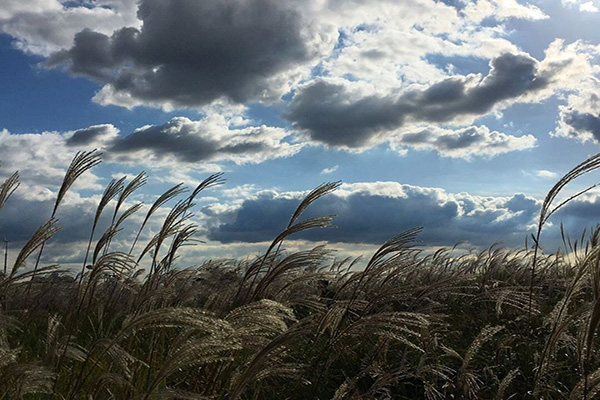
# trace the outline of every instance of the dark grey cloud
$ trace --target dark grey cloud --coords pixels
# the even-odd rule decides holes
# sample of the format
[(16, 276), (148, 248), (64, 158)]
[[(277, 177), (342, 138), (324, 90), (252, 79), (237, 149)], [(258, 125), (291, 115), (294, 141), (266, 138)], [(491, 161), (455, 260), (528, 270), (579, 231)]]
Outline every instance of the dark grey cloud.
[(449, 150), (462, 149), (470, 147), (485, 140), (483, 136), (478, 133), (476, 127), (472, 127), (460, 132), (458, 135), (442, 135), (436, 139), (436, 144), (438, 144), (441, 149)]
[(494, 105), (506, 99), (513, 99), (526, 93), (544, 88), (550, 83), (548, 77), (541, 76), (537, 71), (538, 61), (527, 55), (515, 55), (506, 53), (490, 61), (490, 72), (479, 84), (473, 87), (467, 87), (464, 80), (448, 79), (432, 86), (422, 92), (409, 93), (406, 100), (413, 106), (412, 111), (415, 118), (430, 121), (445, 121), (463, 114), (482, 114), (491, 110)]
[(286, 117), (296, 128), (306, 131), (312, 139), (333, 146), (362, 147), (379, 134), (400, 128), (408, 120), (420, 122), (446, 122), (465, 115), (482, 115), (490, 111), (501, 102), (537, 91), (548, 86), (550, 79), (538, 72), (538, 61), (527, 55), (516, 55), (506, 53), (490, 61), (490, 73), (474, 85), (471, 77), (446, 79), (423, 90), (412, 90), (397, 96), (384, 96), (374, 95), (359, 97), (348, 90), (347, 83), (332, 82), (325, 79), (318, 79), (304, 87), (294, 96)]
[[(579, 240), (584, 230), (589, 233), (600, 224), (600, 197), (593, 197), (585, 199), (578, 199), (569, 203), (568, 205), (560, 209), (552, 218), (553, 226), (545, 229), (543, 238), (550, 242), (552, 235), (558, 236), (561, 222), (565, 232), (573, 239)], [(556, 240), (556, 242), (562, 243), (562, 241)]]
[(353, 100), (351, 95), (343, 84), (330, 82), (322, 79), (318, 79), (304, 88), (294, 96), (286, 117), (295, 127), (309, 132), (311, 139), (331, 145), (342, 145), (350, 147), (361, 147), (380, 131), (393, 129), (402, 125), (407, 111), (399, 104), (397, 99), (390, 97), (369, 96)]
[[(44, 252), (42, 263), (49, 264), (60, 264), (79, 263), (83, 262), (88, 241), (95, 215), (98, 198), (69, 199), (69, 194), (61, 204), (56, 214), (57, 222), (60, 229), (47, 243)], [(5, 239), (9, 241), (10, 253), (12, 259), (39, 227), (48, 221), (52, 213), (55, 199), (53, 195), (43, 199), (37, 198), (31, 199), (21, 186), (9, 199), (0, 211), (0, 243)], [(145, 209), (139, 210), (120, 225), (121, 229), (111, 243), (111, 250), (128, 251), (141, 224), (141, 219), (147, 210), (148, 204)], [(100, 218), (95, 232), (93, 246), (110, 226), (115, 204), (113, 200), (105, 209)], [(160, 227), (165, 210), (162, 209), (149, 220), (149, 224), (142, 234), (139, 243), (143, 247), (149, 239)], [(121, 207), (120, 214), (134, 203), (127, 203)], [(29, 259), (30, 265), (35, 262), (35, 255)]]
[(163, 125), (143, 128), (134, 132), (115, 141), (107, 150), (111, 154), (127, 154), (134, 153), (138, 151), (147, 150), (160, 158), (167, 157), (174, 157), (180, 161), (189, 162), (194, 162), (205, 160), (214, 154), (219, 148), (217, 141), (191, 133), (190, 129), (184, 126), (175, 132), (169, 132), (169, 129), (175, 124), (171, 122)]
[(491, 157), (508, 152), (529, 149), (535, 146), (537, 142), (536, 138), (530, 134), (518, 137), (495, 131), (491, 131), (485, 126), (474, 126), (452, 130), (431, 126), (416, 132), (407, 132), (393, 138), (390, 142), (392, 148), (396, 149), (408, 147), (418, 149), (433, 150), (442, 156), (453, 157), (459, 157), (469, 159), (474, 156), (485, 157)]
[(529, 215), (533, 215), (538, 213), (540, 206), (538, 202), (534, 199), (523, 194), (517, 193), (512, 196), (504, 205), (508, 210), (515, 213), (519, 212), (523, 212)]
[(591, 133), (596, 141), (600, 142), (600, 115), (599, 115), (586, 112), (571, 111), (561, 114), (562, 121), (570, 127), (571, 134), (575, 136), (581, 135), (581, 131)]
[(143, 23), (142, 28), (121, 28), (110, 36), (89, 30), (83, 30), (76, 35), (73, 48), (53, 54), (47, 61), (48, 66), (64, 65), (73, 73), (90, 77), (110, 86), (113, 91), (144, 101), (173, 103), (182, 106), (199, 106), (223, 96), (238, 103), (279, 94), (279, 87), (273, 87), (272, 79), (279, 74), (313, 59), (319, 54), (309, 33), (313, 28), (296, 9), (293, 1), (281, 0), (202, 0), (142, 0), (139, 4), (138, 17)]
[(289, 156), (299, 151), (302, 145), (286, 143), (282, 140), (289, 134), (283, 129), (262, 126), (237, 129), (229, 129), (227, 125), (216, 124), (206, 120), (192, 121), (186, 118), (178, 117), (162, 125), (141, 128), (128, 135), (116, 137), (105, 148), (108, 157), (117, 161), (130, 161), (137, 162), (141, 160), (150, 161), (174, 160), (178, 162), (193, 163), (204, 161), (219, 161), (228, 160), (238, 163), (259, 162), (272, 158)]
[(86, 146), (90, 146), (101, 143), (101, 142), (110, 141), (116, 138), (118, 134), (118, 132), (114, 126), (106, 124), (108, 125), (97, 125), (77, 130), (66, 141), (67, 146), (77, 147)]
[[(334, 222), (337, 228), (327, 229), (318, 229), (297, 235), (297, 238), (335, 242), (380, 244), (391, 237), (405, 230), (419, 226), (426, 228), (421, 237), (425, 245), (451, 245), (464, 239), (477, 246), (487, 246), (501, 239), (505, 245), (521, 246), (527, 233), (527, 226), (536, 218), (540, 202), (519, 193), (509, 198), (485, 199), (464, 195), (447, 195), (441, 191), (401, 185), (404, 195), (392, 197), (373, 191), (356, 191), (344, 196), (333, 194), (311, 205), (307, 216), (338, 214)], [(220, 216), (223, 222), (209, 230), (209, 238), (226, 243), (237, 242), (255, 242), (271, 240), (283, 229), (298, 203), (298, 199), (282, 198), (267, 194), (243, 202), (239, 209)], [(211, 215), (210, 208), (205, 211), (205, 215)]]
[[(61, 229), (48, 243), (42, 262), (47, 264), (76, 262), (83, 262), (85, 248), (83, 244), (89, 237), (94, 215), (94, 205), (92, 201), (78, 204), (64, 204), (59, 208), (56, 216)], [(50, 218), (54, 204), (54, 199), (50, 198), (43, 200), (29, 199), (17, 190), (0, 212), (0, 240), (9, 240), (11, 257), (29, 240), (36, 230)], [(98, 229), (97, 239), (110, 223), (106, 214), (101, 220)], [(36, 259), (32, 256), (29, 263), (34, 263)]]
[[(15, 194), (14, 198), (10, 198), (5, 207), (0, 212), (0, 239), (6, 238), (14, 243), (23, 243), (28, 240), (35, 231), (50, 218), (54, 204), (54, 199), (40, 200), (32, 200)], [(56, 216), (62, 229), (55, 236), (56, 242), (65, 243), (84, 241), (88, 239), (95, 212), (93, 200), (78, 204), (63, 204), (59, 209)], [(109, 226), (108, 216), (104, 216), (100, 223), (99, 229), (105, 229)]]

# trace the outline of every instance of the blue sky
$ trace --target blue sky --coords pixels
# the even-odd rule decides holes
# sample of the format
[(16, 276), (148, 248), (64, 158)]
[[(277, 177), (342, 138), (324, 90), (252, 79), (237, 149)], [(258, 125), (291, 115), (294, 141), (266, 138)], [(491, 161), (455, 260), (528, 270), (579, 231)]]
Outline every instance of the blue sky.
[[(465, 1), (251, 0), (239, 1), (151, 0), (21, 1), (5, 0), (0, 10), (0, 179), (19, 169), (22, 184), (0, 215), (0, 233), (17, 246), (47, 219), (65, 167), (76, 152), (98, 148), (104, 153), (102, 165), (82, 177), (65, 199), (58, 216), (63, 229), (46, 257), (68, 264), (80, 259), (99, 197), (109, 180), (146, 170), (149, 183), (128, 200), (151, 204), (158, 194), (181, 181), (192, 187), (211, 173), (223, 172), (226, 184), (205, 192), (196, 205), (194, 221), (199, 225), (198, 237), (207, 243), (187, 250), (190, 259), (238, 256), (260, 251), (285, 225), (297, 202), (308, 191), (324, 181), (343, 181), (339, 190), (315, 203), (307, 215), (337, 213), (337, 228), (311, 232), (287, 243), (290, 250), (325, 243), (353, 255), (366, 252), (393, 235), (417, 225), (424, 226), (423, 246), (451, 246), (460, 240), (481, 248), (498, 241), (517, 248), (532, 230), (545, 192), (569, 169), (597, 152), (600, 139), (600, 0), (560, 0), (542, 1), (492, 0)], [(550, 248), (559, 246), (558, 225), (561, 221), (577, 237), (584, 227), (594, 226), (600, 216), (598, 192), (592, 191), (555, 217), (545, 237)], [(115, 245), (127, 247), (144, 212), (130, 218), (130, 231), (120, 233)], [(565, 196), (598, 181), (593, 174), (571, 184)], [(144, 232), (146, 240), (157, 230), (165, 208)]]

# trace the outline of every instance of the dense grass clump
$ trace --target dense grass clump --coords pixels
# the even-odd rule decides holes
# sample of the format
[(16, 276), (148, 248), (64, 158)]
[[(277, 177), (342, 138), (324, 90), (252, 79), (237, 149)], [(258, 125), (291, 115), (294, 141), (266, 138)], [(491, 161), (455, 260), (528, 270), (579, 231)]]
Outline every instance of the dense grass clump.
[[(160, 206), (185, 194), (180, 184), (163, 194), (148, 210), (128, 252), (111, 250), (111, 242), (123, 222), (142, 207), (137, 203), (124, 210), (129, 196), (146, 182), (142, 173), (128, 184), (119, 179), (108, 184), (93, 220), (86, 259), (77, 275), (40, 263), (44, 245), (58, 229), (55, 213), (66, 191), (76, 178), (99, 161), (97, 153), (80, 153), (69, 169), (51, 217), (24, 246), (5, 275), (0, 273), (0, 399), (450, 399), (507, 399), (511, 398), (592, 399), (600, 393), (600, 361), (596, 331), (600, 318), (600, 231), (595, 231), (569, 255), (541, 253), (536, 235), (533, 248), (518, 251), (492, 247), (484, 251), (453, 256), (452, 248), (426, 254), (413, 244), (420, 229), (405, 232), (384, 243), (363, 268), (354, 268), (353, 260), (336, 260), (325, 246), (292, 253), (284, 251), (281, 243), (293, 233), (330, 224), (332, 216), (305, 219), (301, 216), (313, 201), (336, 189), (337, 183), (324, 184), (311, 191), (264, 254), (253, 259), (208, 261), (198, 267), (186, 269), (171, 268), (181, 247), (192, 239), (197, 227), (189, 220), (195, 197), (206, 188), (222, 183), (221, 175), (212, 175), (170, 209), (161, 227), (137, 255), (133, 253), (141, 233)], [(110, 204), (115, 204), (109, 229), (101, 235), (94, 235), (100, 217)], [(16, 173), (0, 187), (0, 209), (19, 184)], [(554, 209), (550, 206), (561, 185), (544, 207), (540, 228)]]

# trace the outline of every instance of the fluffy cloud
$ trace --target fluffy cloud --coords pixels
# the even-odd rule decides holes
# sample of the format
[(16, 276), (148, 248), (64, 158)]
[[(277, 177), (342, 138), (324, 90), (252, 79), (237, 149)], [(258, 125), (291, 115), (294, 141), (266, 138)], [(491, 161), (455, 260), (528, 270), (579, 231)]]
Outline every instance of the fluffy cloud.
[(320, 64), (324, 76), (349, 78), (374, 85), (380, 94), (414, 83), (429, 84), (443, 79), (451, 75), (451, 67), (437, 66), (428, 60), (430, 56), (464, 57), (487, 60), (497, 57), (504, 53), (516, 53), (520, 50), (507, 37), (504, 24), (513, 19), (534, 20), (547, 17), (536, 6), (524, 5), (512, 0), (492, 1), (483, 0), (468, 2), (426, 1), (414, 0), (410, 1), (331, 1), (325, 13), (335, 11), (327, 17), (337, 24), (341, 33), (340, 40), (334, 52)]
[(327, 168), (324, 168), (321, 172), (321, 174), (331, 174), (338, 170), (339, 166), (337, 165), (335, 165), (335, 166)]
[(491, 131), (485, 126), (474, 127), (452, 130), (432, 126), (413, 132), (409, 132), (393, 137), (390, 141), (391, 148), (403, 152), (407, 147), (417, 149), (432, 150), (438, 152), (441, 156), (470, 159), (474, 157), (491, 157), (509, 152), (530, 149), (536, 146), (537, 140), (533, 135), (526, 135), (518, 137), (495, 131)]
[[(182, 181), (192, 185), (201, 169), (213, 162), (256, 163), (272, 158), (291, 155), (300, 150), (302, 145), (284, 142), (289, 133), (281, 129), (262, 126), (231, 126), (236, 123), (247, 124), (246, 120), (234, 115), (227, 117), (220, 114), (212, 114), (199, 121), (194, 121), (184, 118), (176, 118), (164, 125), (143, 127), (127, 136), (120, 136), (118, 129), (109, 124), (91, 126), (87, 128), (66, 132), (45, 132), (38, 134), (12, 134), (5, 130), (0, 132), (0, 148), (1, 158), (0, 181), (19, 169), (21, 186), (0, 213), (0, 238), (4, 236), (15, 246), (21, 245), (50, 217), (58, 187), (61, 183), (68, 165), (77, 151), (98, 148), (104, 152), (103, 159), (113, 165), (98, 167), (85, 173), (73, 186), (63, 201), (57, 216), (63, 229), (52, 242), (56, 244), (56, 253), (50, 245), (46, 254), (48, 260), (65, 262), (82, 261), (85, 241), (89, 232), (99, 194), (107, 180), (100, 178), (106, 175), (104, 168), (112, 168), (122, 162), (139, 169), (140, 164), (153, 170), (151, 178), (178, 183)], [(127, 226), (124, 234), (119, 235), (126, 243), (131, 243), (132, 226)], [(143, 199), (150, 203), (154, 200), (146, 195)], [(68, 260), (64, 259), (65, 253), (72, 255)], [(132, 169), (120, 164), (119, 169)], [(105, 220), (101, 225), (108, 226)]]
[[(344, 184), (339, 191), (311, 205), (307, 216), (337, 214), (334, 229), (317, 229), (297, 236), (304, 239), (334, 242), (379, 244), (404, 230), (423, 225), (425, 230), (421, 238), (426, 245), (445, 245), (464, 240), (478, 246), (486, 246), (502, 239), (507, 245), (520, 246), (535, 220), (540, 205), (539, 201), (521, 194), (516, 194), (510, 197), (486, 197), (474, 196), (464, 193), (456, 194), (448, 193), (441, 189), (405, 185), (393, 182), (371, 182), (373, 183)], [(300, 200), (301, 194), (279, 193), (267, 190), (243, 202), (237, 210), (225, 209), (216, 205), (206, 207), (204, 212), (221, 222), (210, 229), (208, 238), (226, 243), (237, 242), (257, 242), (272, 239), (281, 231)]]
[(268, 159), (291, 156), (301, 149), (303, 145), (290, 143), (283, 141), (291, 134), (284, 129), (264, 126), (239, 128), (230, 128), (224, 124), (224, 120), (217, 116), (198, 121), (192, 121), (184, 117), (175, 118), (163, 125), (145, 127), (138, 129), (129, 135), (114, 140), (106, 149), (110, 159), (121, 162), (140, 162), (138, 160), (180, 163), (214, 162), (231, 161), (237, 164), (252, 163), (258, 163)]
[(562, 3), (567, 6), (578, 6), (579, 11), (586, 12), (590, 12), (594, 13), (600, 11), (600, 3), (596, 0), (562, 0)]
[(101, 125), (96, 125), (74, 131), (69, 136), (66, 141), (66, 145), (70, 147), (90, 147), (94, 146), (103, 147), (117, 139), (119, 135), (119, 130), (112, 125), (108, 124), (103, 124)]
[[(419, 226), (425, 227), (420, 239), (425, 246), (448, 246), (463, 240), (477, 247), (486, 247), (500, 241), (502, 245), (519, 248), (523, 246), (526, 237), (536, 230), (541, 201), (523, 194), (500, 197), (478, 196), (467, 193), (450, 193), (442, 189), (407, 185), (394, 182), (364, 182), (366, 183), (343, 184), (339, 190), (313, 203), (306, 212), (305, 217), (335, 214), (334, 228), (316, 229), (295, 235), (291, 239), (317, 242), (326, 241), (335, 247), (339, 245), (345, 248), (352, 243), (378, 245), (402, 231)], [(204, 208), (203, 212), (208, 218), (208, 238), (223, 243), (258, 243), (270, 241), (285, 228), (290, 216), (306, 193), (267, 191), (257, 191), (236, 206), (215, 203)], [(583, 229), (589, 229), (600, 217), (599, 208), (600, 198), (596, 193), (573, 201), (560, 210), (544, 228), (543, 245), (550, 252), (562, 246), (560, 222), (573, 237), (579, 237)]]
[[(574, 124), (588, 132), (594, 128), (593, 116), (600, 114), (593, 96), (598, 87), (600, 47), (579, 41), (568, 44), (558, 38), (547, 47), (543, 61), (539, 61), (524, 53), (504, 53), (489, 61), (489, 72), (485, 75), (478, 73), (451, 76), (426, 84), (404, 84), (394, 88), (374, 86), (365, 79), (359, 80), (335, 77), (317, 78), (300, 87), (292, 99), (286, 117), (296, 129), (304, 132), (312, 140), (331, 146), (360, 149), (386, 141), (399, 134), (413, 133), (422, 129), (422, 125), (443, 124), (449, 127), (463, 129), (480, 117), (518, 103), (540, 102), (552, 96), (570, 94), (568, 104), (561, 107), (561, 123), (556, 133), (565, 136), (573, 136), (568, 127)], [(526, 147), (530, 147), (533, 143), (529, 137)], [(510, 137), (504, 136), (502, 141), (506, 143)], [(444, 155), (444, 145), (438, 149)], [(592, 115), (581, 115), (582, 111)], [(588, 140), (590, 135), (581, 137)], [(512, 145), (517, 143), (511, 138)]]
[(515, 0), (478, 0), (473, 2), (469, 2), (462, 11), (466, 15), (472, 20), (481, 22), (486, 18), (493, 17), (499, 20), (514, 18), (532, 20), (538, 20), (548, 18), (542, 10), (535, 6), (528, 4), (526, 5), (520, 4)]
[(396, 131), (407, 122), (445, 122), (483, 115), (506, 100), (513, 100), (528, 93), (544, 89), (549, 83), (549, 78), (539, 73), (537, 60), (525, 55), (504, 54), (490, 61), (490, 73), (484, 77), (473, 75), (465, 77), (448, 78), (425, 88), (413, 89), (397, 94), (382, 96), (375, 94), (365, 95), (354, 89), (353, 84), (347, 81), (326, 79), (319, 79), (305, 86), (294, 96), (287, 117), (295, 127), (308, 133), (312, 139), (333, 146), (362, 147), (376, 141), (380, 135)]
[[(427, 62), (427, 54), (489, 58), (518, 50), (499, 27), (482, 25), (482, 20), (539, 19), (546, 17), (538, 7), (520, 4), (515, 0), (481, 0), (456, 8), (448, 4), (424, 0), (397, 1), (309, 0), (303, 2), (263, 0), (235, 1), (196, 1), (190, 0), (140, 1), (136, 19), (132, 17), (133, 0), (95, 2), (77, 7), (57, 7), (56, 1), (45, 0), (46, 8), (55, 12), (64, 27), (49, 25), (40, 9), (29, 12), (24, 26), (36, 26), (47, 31), (47, 37), (61, 35), (61, 39), (53, 39), (55, 52), (47, 61), (48, 66), (64, 66), (72, 73), (92, 78), (104, 85), (94, 98), (95, 102), (131, 107), (142, 105), (162, 106), (167, 109), (174, 107), (201, 106), (222, 98), (235, 102), (262, 101), (271, 102), (294, 89), (297, 83), (315, 73), (335, 77), (352, 77), (375, 85), (380, 88), (414, 82), (427, 83), (447, 77), (448, 73)], [(23, 28), (17, 29), (14, 21), (11, 29), (4, 29), (30, 50), (47, 56), (47, 51), (34, 50), (48, 40)], [(66, 15), (83, 15), (66, 22)], [(22, 14), (12, 12), (12, 21)]]
[[(599, 47), (579, 42), (553, 41), (539, 62), (521, 49), (542, 50), (527, 39), (516, 39), (525, 23), (513, 24), (512, 18), (533, 21), (547, 17), (541, 9), (520, 0), (436, 1), (426, 0), (244, 0), (204, 1), (188, 0), (144, 1), (130, 0), (5, 0), (0, 11), (0, 31), (13, 37), (17, 48), (48, 58), (46, 64), (98, 81), (101, 87), (94, 98), (97, 103), (125, 106), (201, 107), (207, 116), (197, 121), (183, 118), (121, 134), (114, 125), (95, 125), (75, 131), (18, 135), (1, 131), (2, 177), (17, 169), (21, 170), (23, 194), (4, 212), (6, 219), (18, 214), (31, 216), (32, 222), (15, 229), (23, 237), (43, 221), (65, 169), (76, 151), (96, 147), (105, 151), (105, 160), (129, 165), (107, 167), (126, 171), (134, 162), (164, 170), (154, 181), (188, 180), (191, 166), (225, 163), (245, 164), (294, 155), (309, 142), (359, 150), (384, 142), (400, 154), (412, 149), (433, 151), (444, 157), (488, 157), (536, 146), (536, 139), (530, 135), (517, 136), (474, 125), (477, 118), (522, 102), (536, 102), (554, 95), (565, 95), (556, 135), (600, 142), (600, 107), (598, 103)], [(499, 238), (520, 245), (540, 203), (524, 195), (490, 198), (448, 193), (442, 190), (387, 183), (348, 184), (335, 195), (318, 202), (312, 213), (339, 213), (338, 230), (322, 230), (306, 234), (305, 239), (352, 243), (365, 234), (367, 243), (379, 243), (403, 229), (425, 224), (425, 241), (446, 244), (465, 239), (485, 246)], [(210, 237), (228, 242), (270, 240), (283, 227), (299, 198), (299, 194), (268, 192), (252, 197), (257, 188), (251, 186), (224, 191), (225, 202), (207, 207), (203, 217), (211, 222)], [(291, 131), (205, 112), (214, 103), (272, 102), (291, 99), (286, 118), (309, 140), (301, 144)], [(79, 182), (64, 210), (65, 221), (92, 213), (92, 202), (76, 198), (77, 189), (101, 190), (99, 175), (91, 173)], [(583, 214), (592, 210), (597, 200), (589, 199), (564, 212), (568, 221), (584, 221)], [(591, 11), (599, 2), (566, 0), (584, 11)], [(269, 119), (286, 107), (278, 104), (265, 112)], [(541, 178), (553, 178), (551, 171), (531, 172)], [(83, 223), (71, 236), (82, 239)], [(337, 166), (324, 169), (322, 174), (333, 173)]]
[[(71, 133), (49, 132), (44, 132), (40, 134), (13, 134), (3, 129), (0, 133), (0, 160), (2, 167), (0, 171), (0, 179), (5, 179), (15, 171), (19, 171), (22, 183), (30, 198), (46, 199), (53, 194), (46, 188), (60, 185), (65, 174), (65, 170), (80, 147), (69, 148), (65, 143)], [(99, 178), (94, 174), (88, 172), (84, 178), (75, 183), (78, 189), (100, 189), (98, 182)]]
[(7, 0), (3, 2), (3, 6), (0, 12), (0, 19), (5, 20), (21, 13), (47, 11), (58, 11), (62, 9), (60, 2), (52, 0), (33, 0), (26, 2), (15, 0)]
[(46, 132), (39, 134), (12, 134), (6, 130), (0, 132), (0, 150), (3, 155), (2, 163), (5, 170), (20, 169), (26, 178), (42, 185), (55, 184), (64, 174), (64, 168), (78, 150), (90, 150), (94, 148), (103, 151), (105, 160), (112, 162), (121, 162), (167, 167), (182, 166), (202, 162), (209, 163), (230, 161), (236, 164), (259, 163), (269, 159), (291, 156), (299, 151), (304, 145), (290, 142), (290, 132), (280, 128), (264, 126), (231, 126), (237, 121), (217, 114), (211, 114), (196, 122), (184, 117), (177, 117), (162, 125), (142, 127), (127, 135), (120, 135), (118, 129), (110, 124), (96, 125), (74, 131), (64, 132)]
[(571, 128), (571, 134), (583, 136), (592, 135), (596, 141), (600, 142), (600, 114), (595, 114), (584, 112), (574, 111), (568, 111), (561, 113), (561, 122)]
[[(600, 142), (600, 98), (595, 90), (588, 90), (584, 92), (574, 94), (569, 96), (567, 105), (563, 105), (559, 106), (559, 122), (553, 134), (560, 137), (574, 138), (583, 142), (590, 141)], [(591, 85), (591, 88), (599, 88), (600, 86), (597, 82), (596, 85)]]
[[(598, 94), (600, 87), (600, 67), (598, 63), (600, 59), (600, 46), (588, 44), (578, 41), (565, 45), (563, 40), (555, 40), (546, 51), (546, 58), (553, 61), (546, 62), (546, 70), (555, 75), (555, 79), (559, 82), (560, 90), (566, 94), (566, 104), (559, 105), (559, 119), (556, 129), (550, 134), (560, 137), (574, 138), (583, 142), (590, 141), (600, 142), (600, 98)], [(569, 65), (568, 69), (563, 67)]]
[(547, 170), (537, 170), (536, 172), (535, 170), (535, 175), (538, 177), (546, 179), (554, 179), (558, 178), (558, 174), (555, 172), (554, 172)]
[[(359, 248), (371, 251), (370, 246), (376, 246), (404, 230), (419, 226), (425, 227), (420, 239), (423, 246), (447, 246), (465, 240), (471, 245), (484, 248), (500, 240), (506, 246), (521, 247), (527, 235), (534, 231), (541, 201), (522, 194), (502, 197), (473, 196), (467, 193), (450, 193), (441, 189), (407, 185), (394, 182), (370, 182), (366, 183), (343, 184), (339, 190), (313, 203), (303, 217), (336, 213), (335, 228), (317, 229), (290, 237), (292, 241), (286, 248), (306, 248), (318, 243), (326, 243), (349, 254)], [(283, 229), (305, 192), (255, 191), (251, 195), (247, 188), (234, 189), (216, 192), (216, 197), (231, 203), (213, 203), (204, 207), (192, 221), (202, 224), (198, 237), (209, 241), (194, 257), (240, 256), (263, 250), (274, 237)], [(58, 262), (75, 266), (82, 261), (98, 197), (83, 198), (71, 191), (58, 212), (59, 223), (63, 228), (50, 243), (44, 263)], [(6, 237), (11, 243), (12, 249), (23, 244), (50, 215), (54, 198), (31, 199), (20, 188), (0, 212), (0, 237)], [(572, 202), (553, 217), (552, 221), (563, 222), (567, 231), (578, 237), (582, 229), (590, 226), (590, 220), (597, 220), (600, 198), (594, 194)], [(153, 199), (149, 198), (146, 207), (131, 218), (115, 241), (113, 248), (128, 249), (142, 217)], [(544, 247), (553, 250), (560, 246), (560, 235), (557, 224), (549, 224), (544, 235)], [(141, 239), (146, 242), (150, 231), (158, 229), (160, 222), (167, 212), (166, 208), (159, 211), (151, 221), (151, 226)], [(98, 227), (98, 235), (109, 226), (110, 205)], [(244, 198), (231, 197), (234, 193), (243, 194)]]
[(138, 16), (142, 22), (142, 28), (124, 28), (116, 31), (110, 36), (97, 31), (83, 30), (76, 35), (72, 49), (55, 53), (47, 62), (48, 66), (65, 65), (72, 73), (88, 76), (106, 85), (103, 101), (110, 102), (118, 98), (107, 98), (108, 93), (128, 95), (136, 99), (151, 103), (166, 103), (181, 106), (200, 106), (224, 97), (238, 103), (253, 100), (276, 100), (288, 90), (288, 83), (300, 77), (299, 67), (311, 63), (322, 55), (323, 51), (332, 47), (335, 41), (336, 32), (314, 24), (304, 16), (293, 1), (256, 0), (240, 2), (232, 0), (220, 1), (171, 0), (157, 2), (145, 0), (140, 2)]
[(4, 0), (0, 12), (0, 32), (10, 35), (15, 39), (15, 45), (26, 52), (46, 56), (71, 46), (75, 34), (85, 29), (91, 29), (101, 33), (110, 34), (115, 30), (126, 26), (135, 27), (139, 26), (139, 21), (136, 16), (137, 0), (101, 0), (68, 2), (57, 0), (34, 0), (30, 1), (10, 0)]

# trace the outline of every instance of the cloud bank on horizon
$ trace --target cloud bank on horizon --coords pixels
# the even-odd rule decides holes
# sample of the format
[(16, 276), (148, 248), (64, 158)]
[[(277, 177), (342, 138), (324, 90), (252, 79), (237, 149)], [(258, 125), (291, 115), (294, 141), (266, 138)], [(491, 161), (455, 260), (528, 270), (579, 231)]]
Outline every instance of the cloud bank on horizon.
[[(0, 33), (8, 39), (6, 53), (31, 65), (30, 80), (46, 79), (49, 85), (58, 73), (75, 88), (93, 85), (87, 105), (115, 119), (49, 130), (33, 109), (23, 114), (0, 111), (1, 178), (19, 169), (23, 187), (0, 216), (0, 235), (12, 235), (17, 243), (42, 224), (65, 167), (77, 151), (95, 148), (103, 151), (105, 163), (78, 182), (64, 204), (64, 220), (78, 221), (72, 233), (61, 235), (61, 242), (74, 247), (85, 240), (83, 216), (91, 216), (102, 188), (111, 178), (149, 169), (152, 182), (138, 198), (147, 203), (168, 185), (184, 180), (193, 185), (209, 172), (226, 171), (231, 187), (215, 189), (201, 203), (196, 217), (204, 239), (227, 244), (228, 248), (267, 241), (285, 224), (306, 185), (315, 186), (324, 178), (347, 181), (339, 192), (316, 204), (312, 213), (337, 213), (337, 229), (307, 233), (300, 240), (376, 244), (412, 226), (425, 226), (424, 243), (439, 246), (463, 240), (481, 247), (499, 240), (518, 247), (534, 226), (541, 195), (552, 181), (595, 150), (600, 140), (600, 33), (594, 28), (600, 20), (600, 1), (557, 0), (547, 1), (487, 0), (468, 1), (294, 0), (77, 0), (37, 0), (28, 2), (6, 0), (0, 10)], [(559, 215), (574, 231), (592, 224), (586, 215), (597, 215), (598, 196), (592, 192)], [(20, 119), (33, 119), (34, 131), (15, 130)], [(34, 93), (11, 93), (26, 102)], [(10, 64), (0, 64), (0, 70), (10, 75)], [(150, 109), (156, 123), (143, 121)], [(25, 213), (29, 215), (24, 224), (14, 216)], [(64, 113), (79, 113), (76, 104)]]

